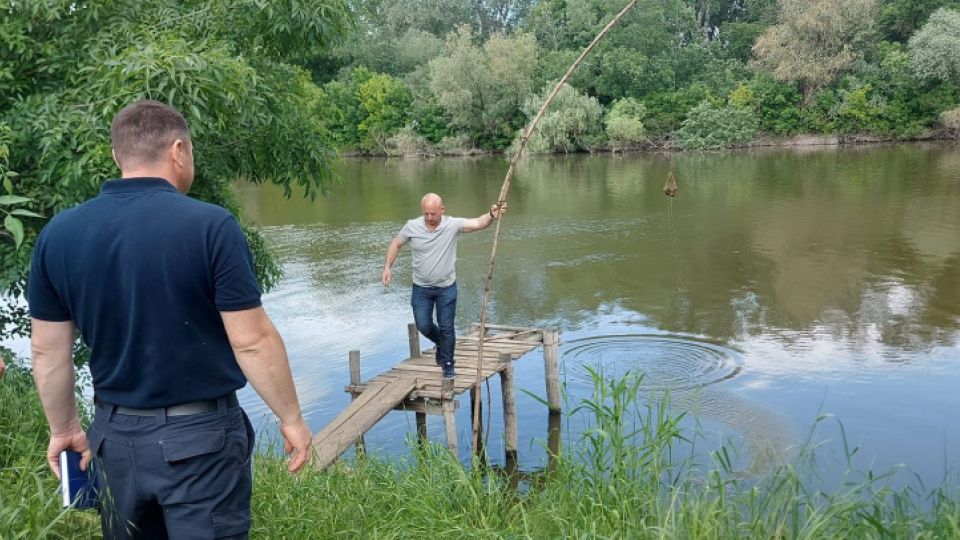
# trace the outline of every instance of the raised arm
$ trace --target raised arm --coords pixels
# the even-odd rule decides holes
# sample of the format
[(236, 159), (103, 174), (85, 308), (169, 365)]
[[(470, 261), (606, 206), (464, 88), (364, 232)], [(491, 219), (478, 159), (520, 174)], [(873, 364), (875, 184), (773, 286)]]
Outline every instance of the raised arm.
[(312, 435), (303, 418), (283, 341), (273, 324), (262, 307), (238, 311), (222, 311), (221, 316), (232, 348), (240, 368), (252, 386), (280, 421), (280, 429), (285, 441), (285, 453), (292, 454), (288, 467), (289, 472), (296, 472), (305, 464), (312, 451)]
[(381, 280), (384, 286), (389, 286), (392, 278), (392, 271), (391, 269), (399, 253), (400, 249), (403, 245), (405, 243), (400, 236), (396, 236), (390, 243), (387, 250), (385, 262), (381, 276)]
[(493, 204), (488, 212), (476, 218), (466, 219), (463, 226), (463, 232), (473, 232), (485, 229), (491, 225), (495, 219), (499, 219), (507, 210), (507, 202)]
[(47, 459), (50, 467), (60, 478), (59, 455), (62, 450), (71, 450), (83, 453), (80, 469), (85, 470), (91, 458), (86, 435), (82, 428), (78, 414), (75, 395), (75, 373), (72, 356), (75, 326), (72, 321), (53, 322), (33, 318), (31, 334), (32, 367), (34, 377), (42, 404), (50, 429), (50, 438), (47, 451)]

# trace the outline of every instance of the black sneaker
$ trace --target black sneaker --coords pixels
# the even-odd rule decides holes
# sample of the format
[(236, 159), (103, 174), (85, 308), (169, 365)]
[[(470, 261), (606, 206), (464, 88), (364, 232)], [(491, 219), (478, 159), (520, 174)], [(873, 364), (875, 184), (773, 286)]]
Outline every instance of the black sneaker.
[(447, 363), (442, 368), (442, 374), (443, 378), (451, 379), (455, 378), (455, 372), (453, 363)]

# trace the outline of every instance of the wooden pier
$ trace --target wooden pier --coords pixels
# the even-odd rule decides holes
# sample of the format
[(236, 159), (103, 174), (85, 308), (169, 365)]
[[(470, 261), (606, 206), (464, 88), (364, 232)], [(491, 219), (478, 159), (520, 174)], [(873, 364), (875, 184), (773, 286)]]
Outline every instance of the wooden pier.
[[(321, 470), (329, 465), (354, 444), (363, 452), (363, 435), (392, 410), (412, 411), (416, 413), (416, 423), (419, 440), (426, 439), (426, 415), (438, 415), (444, 418), (447, 445), (454, 454), (458, 452), (457, 433), (454, 412), (458, 405), (456, 397), (474, 388), (476, 381), (480, 325), (474, 324), (468, 333), (457, 337), (455, 356), (456, 377), (453, 381), (442, 379), (440, 367), (435, 363), (435, 348), (420, 351), (418, 333), (414, 324), (408, 324), (408, 336), (410, 356), (387, 371), (365, 382), (360, 379), (360, 351), (350, 351), (350, 384), (344, 389), (353, 396), (351, 404), (314, 437), (316, 464)], [(481, 382), (499, 373), (501, 381), (504, 421), (504, 438), (507, 461), (516, 459), (518, 439), (515, 400), (514, 362), (538, 347), (544, 347), (544, 355), (547, 402), (551, 413), (560, 412), (560, 395), (558, 379), (558, 331), (549, 329), (527, 328), (488, 324), (483, 339), (483, 359), (481, 371)]]

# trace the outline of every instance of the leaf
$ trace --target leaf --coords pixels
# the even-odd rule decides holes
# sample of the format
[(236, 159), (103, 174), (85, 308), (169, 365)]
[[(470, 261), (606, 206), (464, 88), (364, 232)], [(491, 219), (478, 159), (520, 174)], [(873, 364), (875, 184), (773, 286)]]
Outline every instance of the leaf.
[(40, 214), (24, 209), (15, 209), (10, 212), (13, 215), (17, 215), (29, 217), (43, 218), (44, 216)]
[(4, 220), (4, 227), (13, 235), (16, 247), (19, 248), (22, 243), (24, 235), (23, 226), (19, 219), (16, 218), (11, 215), (7, 215)]
[(11, 180), (8, 176), (3, 179), (3, 185), (5, 190), (8, 194), (12, 194), (13, 189)]
[(32, 201), (32, 199), (27, 197), (12, 195), (4, 195), (0, 197), (0, 205), (10, 205), (23, 203)]

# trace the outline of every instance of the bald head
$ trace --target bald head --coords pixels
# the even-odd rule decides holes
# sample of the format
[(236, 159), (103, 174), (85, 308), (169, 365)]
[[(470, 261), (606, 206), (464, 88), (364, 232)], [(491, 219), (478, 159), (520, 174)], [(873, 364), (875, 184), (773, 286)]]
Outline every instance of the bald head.
[(425, 222), (428, 228), (432, 229), (439, 226), (444, 210), (441, 197), (434, 193), (429, 193), (424, 195), (421, 201), (421, 206), (423, 213)]

